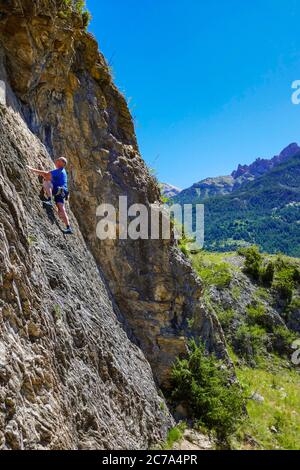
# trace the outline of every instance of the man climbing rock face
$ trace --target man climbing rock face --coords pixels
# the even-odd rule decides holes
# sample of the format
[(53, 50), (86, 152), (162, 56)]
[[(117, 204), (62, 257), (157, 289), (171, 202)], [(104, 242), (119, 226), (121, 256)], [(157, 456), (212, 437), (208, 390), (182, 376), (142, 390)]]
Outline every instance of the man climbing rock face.
[(35, 169), (27, 165), (28, 170), (44, 178), (43, 186), (46, 197), (47, 195), (47, 199), (44, 203), (45, 205), (52, 206), (52, 198), (54, 198), (55, 203), (57, 207), (58, 214), (63, 223), (65, 224), (66, 228), (63, 232), (65, 234), (72, 234), (73, 232), (70, 226), (69, 218), (66, 212), (65, 205), (65, 201), (68, 197), (68, 178), (66, 170), (67, 162), (65, 158), (61, 157), (55, 161), (56, 169), (49, 172), (42, 170)]

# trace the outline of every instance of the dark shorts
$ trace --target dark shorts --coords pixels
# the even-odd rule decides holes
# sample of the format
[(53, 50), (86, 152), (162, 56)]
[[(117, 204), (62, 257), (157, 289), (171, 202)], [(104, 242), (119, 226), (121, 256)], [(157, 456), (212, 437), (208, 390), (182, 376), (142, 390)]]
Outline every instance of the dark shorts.
[[(58, 189), (54, 190), (56, 189), (54, 188), (53, 192), (55, 203), (57, 204), (59, 203), (64, 204), (65, 200), (67, 197), (67, 193), (66, 191), (62, 191), (62, 192)], [(56, 194), (57, 193), (59, 194)]]
[(56, 204), (60, 203), (64, 204), (65, 199), (62, 195), (58, 195), (56, 196), (55, 194), (54, 199)]

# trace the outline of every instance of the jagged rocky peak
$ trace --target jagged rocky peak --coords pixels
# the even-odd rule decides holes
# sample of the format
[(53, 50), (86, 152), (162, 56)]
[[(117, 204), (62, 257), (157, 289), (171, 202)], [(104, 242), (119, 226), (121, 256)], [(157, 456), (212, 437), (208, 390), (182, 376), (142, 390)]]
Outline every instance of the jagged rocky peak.
[(168, 198), (169, 198), (173, 197), (177, 195), (182, 191), (178, 187), (171, 185), (167, 183), (162, 183), (161, 186), (161, 191), (164, 196)]
[(189, 188), (183, 190), (179, 193), (172, 196), (174, 202), (197, 203), (202, 202), (211, 197), (226, 195), (238, 189), (244, 184), (257, 178), (263, 175), (282, 162), (299, 153), (300, 149), (297, 143), (292, 143), (282, 150), (280, 154), (270, 159), (261, 158), (257, 158), (254, 162), (249, 165), (243, 165), (239, 164), (237, 169), (227, 176), (211, 177), (202, 180), (194, 184)]
[[(279, 155), (279, 157), (281, 157), (283, 159), (289, 158), (293, 156), (300, 151), (300, 148), (298, 144), (296, 143), (292, 143), (283, 149)], [(274, 158), (276, 158), (275, 156)]]
[[(84, 245), (76, 258), (76, 270), (67, 271), (66, 295), (71, 286), (76, 285), (77, 269), (82, 270), (81, 288), (87, 296), (93, 285), (85, 285), (85, 279), (96, 274), (96, 265), (100, 268), (114, 304), (126, 323), (132, 340), (140, 349), (150, 363), (156, 383), (168, 387), (171, 367), (177, 357), (187, 352), (187, 338), (193, 336), (204, 340), (208, 350), (227, 358), (224, 337), (217, 318), (202, 306), (202, 287), (190, 264), (177, 248), (175, 240), (98, 240), (96, 232), (97, 220), (96, 211), (99, 204), (108, 202), (118, 208), (119, 196), (128, 196), (128, 204), (143, 203), (147, 207), (160, 201), (160, 190), (155, 180), (149, 173), (140, 155), (133, 124), (126, 100), (113, 83), (108, 66), (95, 39), (85, 31), (82, 16), (74, 11), (67, 15), (61, 14), (62, 1), (46, 0), (33, 2), (12, 0), (8, 2), (0, 1), (0, 79), (5, 81), (8, 94), (8, 105), (14, 108), (43, 145), (51, 157), (64, 156), (68, 158), (71, 191), (70, 204), (78, 229), (69, 252), (53, 227), (43, 217), (37, 197), (38, 187), (30, 193), (33, 182), (26, 177), (17, 156), (22, 159), (22, 152), (17, 152), (14, 172), (7, 169), (3, 176), (4, 181), (11, 175), (11, 182), (21, 194), (21, 199), (29, 194), (33, 204), (27, 207), (33, 229), (32, 238), (39, 229), (33, 223), (38, 214), (45, 231), (41, 242), (38, 235), (37, 249), (43, 253), (45, 240), (49, 260), (63, 251), (63, 255), (53, 264), (49, 261), (49, 273), (55, 272), (53, 283), (58, 296), (60, 292), (59, 275), (65, 273), (65, 263), (70, 261), (78, 236)], [(135, 360), (124, 350), (118, 356), (109, 342), (116, 342), (115, 333), (112, 325), (104, 348), (107, 352), (106, 369), (95, 369), (95, 381), (98, 372), (101, 380), (105, 380), (105, 374), (111, 374), (118, 379), (121, 389), (110, 391), (125, 411), (126, 379), (119, 374), (117, 361), (131, 361), (134, 369), (137, 360), (141, 366), (136, 368), (143, 390), (149, 386), (155, 403), (155, 388), (153, 383), (143, 355), (134, 349)], [(72, 332), (81, 338), (82, 321), (87, 320), (91, 329), (93, 324), (84, 306), (85, 298), (81, 301), (77, 322), (76, 295), (72, 301), (73, 291), (69, 290), (68, 307), (68, 319), (72, 323)], [(50, 159), (40, 157), (35, 153), (34, 165), (50, 167)], [(18, 243), (21, 250), (28, 250), (25, 234), (21, 240), (17, 239), (10, 244)], [(50, 323), (45, 331), (47, 340), (52, 348), (51, 337), (55, 334)], [(92, 297), (93, 316), (101, 307), (100, 299)], [(141, 392), (137, 407), (148, 409), (148, 403)], [(56, 367), (60, 368), (60, 360), (68, 362), (68, 354), (62, 353), (56, 361)], [(35, 313), (37, 321), (51, 321), (42, 319), (42, 310)], [(18, 140), (22, 140), (16, 129), (11, 131)], [(76, 349), (81, 347), (81, 339), (74, 341)], [(132, 407), (139, 423), (138, 408)], [(9, 153), (9, 139), (6, 140), (7, 149), (2, 155)], [(102, 319), (96, 321), (100, 332)], [(89, 387), (82, 377), (82, 387)], [(91, 427), (98, 429), (91, 418)], [(155, 424), (146, 424), (155, 431)], [(32, 278), (38, 282), (38, 272)], [(128, 369), (128, 381), (133, 373)], [(83, 351), (82, 362), (83, 369), (85, 357)], [(126, 344), (123, 334), (120, 340)], [(25, 215), (22, 223), (27, 224)], [(43, 301), (44, 290), (40, 294)]]
[(256, 159), (252, 164), (248, 165), (238, 165), (238, 168), (232, 174), (233, 179), (237, 179), (242, 176), (252, 176), (256, 177), (261, 175), (268, 171), (278, 164), (284, 160), (289, 158), (293, 156), (300, 151), (300, 148), (297, 143), (292, 143), (282, 150), (279, 155), (277, 155), (270, 159), (260, 158)]

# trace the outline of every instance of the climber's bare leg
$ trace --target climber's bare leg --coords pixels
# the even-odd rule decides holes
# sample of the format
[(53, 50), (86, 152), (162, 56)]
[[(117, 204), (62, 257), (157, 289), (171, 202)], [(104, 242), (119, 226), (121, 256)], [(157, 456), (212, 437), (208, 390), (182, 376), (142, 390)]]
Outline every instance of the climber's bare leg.
[(70, 225), (69, 218), (66, 212), (65, 205), (62, 203), (57, 203), (58, 216), (66, 226), (67, 227), (71, 226)]
[(53, 190), (53, 185), (51, 181), (44, 180), (43, 185), (44, 191), (48, 198), (52, 198)]

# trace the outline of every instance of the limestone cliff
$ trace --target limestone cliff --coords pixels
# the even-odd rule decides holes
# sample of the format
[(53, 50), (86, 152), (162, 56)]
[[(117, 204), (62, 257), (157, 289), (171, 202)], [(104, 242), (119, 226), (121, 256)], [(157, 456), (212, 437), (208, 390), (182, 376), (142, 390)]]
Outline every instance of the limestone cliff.
[[(96, 207), (103, 202), (117, 205), (119, 196), (127, 195), (129, 205), (138, 202), (147, 206), (160, 200), (160, 190), (140, 156), (133, 125), (126, 101), (113, 84), (107, 64), (94, 38), (84, 30), (82, 18), (78, 13), (64, 10), (65, 2), (58, 0), (0, 0), (0, 79), (6, 83), (7, 106), (0, 107), (0, 232), (1, 254), (0, 303), (1, 312), (0, 335), (0, 447), (8, 448), (146, 448), (153, 442), (164, 438), (173, 421), (154, 384), (168, 386), (171, 365), (177, 356), (185, 353), (188, 336), (202, 337), (209, 349), (226, 358), (224, 338), (218, 320), (203, 308), (201, 283), (173, 240), (99, 241), (96, 235)], [(51, 168), (51, 158), (64, 155), (70, 160), (72, 222), (76, 228), (74, 238), (65, 240), (55, 222), (44, 212), (39, 199), (39, 183), (25, 169), (26, 164)]]
[(166, 432), (173, 422), (155, 386), (151, 369), (142, 352), (131, 340), (132, 334), (110, 295), (102, 275), (87, 248), (76, 221), (72, 215), (75, 232), (74, 238), (65, 239), (54, 221), (44, 212), (39, 197), (39, 184), (35, 176), (30, 177), (24, 165), (49, 165), (51, 160), (45, 148), (29, 130), (18, 114), (0, 105), (0, 362), (0, 449), (134, 449), (149, 448), (152, 443), (165, 438)]
[[(133, 125), (126, 101), (113, 84), (107, 63), (102, 55), (94, 38), (84, 30), (81, 17), (77, 13), (59, 14), (64, 2), (57, 0), (39, 1), (12, 0), (1, 1), (0, 40), (3, 51), (3, 60), (9, 82), (18, 98), (22, 112), (29, 126), (54, 156), (61, 155), (68, 157), (71, 163), (71, 206), (84, 238), (98, 265), (102, 268), (116, 303), (126, 318), (140, 346), (150, 362), (156, 378), (160, 384), (167, 384), (171, 365), (176, 356), (186, 351), (186, 336), (194, 335), (202, 337), (208, 348), (222, 356), (226, 354), (221, 330), (218, 321), (203, 309), (201, 303), (201, 286), (190, 265), (182, 256), (172, 241), (99, 241), (96, 236), (96, 208), (101, 202), (117, 204), (119, 195), (127, 195), (129, 205), (138, 202), (148, 205), (160, 199), (159, 189), (140, 156)], [(188, 327), (193, 322), (193, 330)]]

